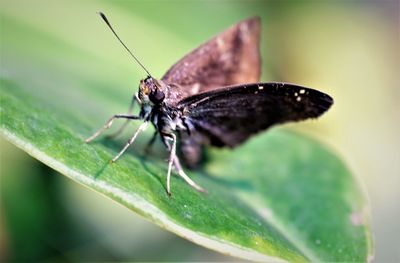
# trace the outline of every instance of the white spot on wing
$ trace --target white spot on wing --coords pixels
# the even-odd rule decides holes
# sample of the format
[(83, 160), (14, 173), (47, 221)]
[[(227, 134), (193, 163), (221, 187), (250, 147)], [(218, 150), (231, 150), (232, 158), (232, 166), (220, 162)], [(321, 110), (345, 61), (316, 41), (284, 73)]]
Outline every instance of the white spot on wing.
[(304, 94), (305, 92), (304, 88), (303, 90), (302, 88), (299, 92), (300, 94)]
[(296, 101), (300, 102), (301, 101), (301, 97), (297, 97), (296, 100)]
[(259, 91), (260, 90), (263, 90), (265, 88), (262, 86), (258, 86)]
[(197, 94), (199, 92), (200, 88), (200, 84), (198, 83), (196, 83), (192, 85), (191, 93), (193, 94)]

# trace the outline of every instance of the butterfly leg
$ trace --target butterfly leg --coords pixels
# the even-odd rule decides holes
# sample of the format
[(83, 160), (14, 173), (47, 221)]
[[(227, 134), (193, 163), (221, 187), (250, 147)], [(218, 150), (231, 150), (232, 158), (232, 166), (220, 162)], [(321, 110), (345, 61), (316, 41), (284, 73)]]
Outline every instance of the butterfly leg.
[[(130, 123), (128, 122), (132, 119), (126, 119), (125, 121), (120, 127), (117, 131), (112, 134), (107, 136), (108, 139), (111, 139), (116, 137), (123, 132), (123, 131), (127, 126)], [(128, 109), (127, 115), (131, 115), (135, 102), (140, 102), (137, 94), (134, 95), (132, 99)]]
[(165, 136), (168, 138), (171, 138), (172, 140), (172, 148), (169, 144), (169, 143), (164, 140), (165, 145), (166, 144), (170, 151), (170, 155), (169, 159), (167, 177), (167, 191), (168, 195), (171, 195), (170, 186), (170, 181), (171, 173), (173, 162), (176, 157), (176, 135), (172, 133)]
[(114, 115), (105, 123), (106, 124), (91, 136), (84, 141), (87, 143), (89, 143), (106, 130), (110, 128), (112, 124), (115, 119), (120, 118), (131, 120), (132, 118), (133, 120), (142, 119), (138, 116), (136, 116), (125, 114), (116, 114), (118, 115)]
[(135, 140), (137, 138), (138, 134), (145, 130), (148, 124), (148, 122), (143, 122), (136, 131), (135, 133), (129, 140), (125, 146), (119, 153), (118, 155), (113, 158), (110, 162), (115, 162), (126, 150)]
[[(170, 152), (169, 163), (168, 167), (167, 180), (167, 191), (168, 195), (171, 195), (170, 184), (171, 173), (172, 169), (172, 165), (174, 165), (177, 171), (179, 176), (180, 176), (192, 187), (201, 192), (205, 192), (207, 191), (198, 185), (186, 175), (182, 168), (178, 158), (176, 154), (176, 135), (172, 133), (170, 134), (162, 136), (163, 140), (163, 141), (167, 148)], [(168, 138), (172, 140), (172, 146), (170, 145), (168, 141), (165, 140)]]
[(180, 176), (192, 187), (198, 191), (201, 192), (207, 192), (205, 189), (198, 185), (192, 180), (191, 180), (189, 176), (188, 177), (182, 168), (181, 165), (177, 156), (175, 156), (174, 163), (174, 165), (179, 175)]

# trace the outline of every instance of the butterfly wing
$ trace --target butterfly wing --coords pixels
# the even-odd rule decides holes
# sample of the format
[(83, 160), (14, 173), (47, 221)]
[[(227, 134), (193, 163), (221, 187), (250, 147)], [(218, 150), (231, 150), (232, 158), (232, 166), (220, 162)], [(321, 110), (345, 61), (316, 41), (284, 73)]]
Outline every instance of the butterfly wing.
[(260, 28), (260, 20), (257, 16), (243, 21), (231, 27), (202, 45), (184, 57), (170, 68), (162, 78), (176, 93), (182, 93), (177, 97), (182, 98), (203, 92), (241, 83), (251, 83), (259, 81), (260, 73), (260, 57), (259, 50)]
[(273, 125), (293, 121), (298, 121), (318, 117), (331, 107), (333, 103), (333, 99), (328, 95), (315, 90), (291, 84), (281, 83), (256, 83), (230, 87), (220, 90), (207, 92), (189, 97), (179, 102), (178, 106), (183, 112), (187, 122), (194, 132), (200, 133), (204, 138), (208, 138), (208, 142), (212, 145), (220, 147), (225, 146), (234, 147), (243, 142), (252, 135)]

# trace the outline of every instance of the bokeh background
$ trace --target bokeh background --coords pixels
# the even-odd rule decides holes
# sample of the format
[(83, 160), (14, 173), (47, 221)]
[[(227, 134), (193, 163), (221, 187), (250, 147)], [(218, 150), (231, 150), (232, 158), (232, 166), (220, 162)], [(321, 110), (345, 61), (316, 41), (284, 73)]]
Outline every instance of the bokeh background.
[[(376, 249), (376, 262), (391, 262), (400, 261), (398, 238), (400, 231), (400, 161), (400, 143), (398, 137), (400, 125), (400, 49), (400, 4), (396, 0), (357, 1), (315, 0), (301, 1), (49, 1), (23, 1), (1, 0), (0, 5), (0, 76), (34, 76), (35, 72), (27, 72), (15, 65), (48, 63), (57, 69), (64, 78), (68, 78), (73, 68), (88, 76), (103, 76), (96, 82), (114, 86), (113, 96), (121, 97), (120, 111), (124, 110), (144, 73), (130, 59), (95, 13), (101, 9), (107, 14), (121, 36), (153, 74), (160, 77), (179, 58), (212, 36), (238, 21), (258, 14), (262, 19), (262, 33), (263, 81), (286, 81), (316, 88), (331, 94), (335, 99), (335, 106), (318, 121), (299, 124), (290, 127), (315, 137), (335, 150), (347, 163), (364, 186), (371, 203), (372, 224)], [(229, 261), (233, 259), (202, 248), (163, 230), (104, 197), (71, 181), (42, 164), (1, 138), (0, 217), (0, 261), (40, 260), (91, 261), (95, 260), (188, 261)], [(99, 118), (105, 118), (113, 113), (100, 110)], [(59, 76), (49, 76), (54, 84)], [(65, 53), (66, 47), (74, 52)], [(81, 101), (90, 99), (76, 98)]]

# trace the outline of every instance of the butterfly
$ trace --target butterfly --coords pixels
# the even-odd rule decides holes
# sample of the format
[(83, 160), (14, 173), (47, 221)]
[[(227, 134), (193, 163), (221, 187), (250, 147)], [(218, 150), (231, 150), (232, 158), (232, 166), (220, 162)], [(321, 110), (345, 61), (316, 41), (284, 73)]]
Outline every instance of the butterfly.
[[(121, 43), (136, 61), (147, 72), (147, 77), (140, 81), (138, 91), (133, 98), (127, 114), (117, 114), (112, 116), (103, 127), (86, 140), (87, 144), (111, 126), (115, 119), (123, 119), (127, 120), (113, 136), (118, 135), (130, 120), (144, 120), (122, 150), (111, 161), (116, 161), (136, 139), (139, 134), (151, 123), (156, 130), (149, 144), (150, 146), (159, 135), (169, 153), (166, 191), (171, 196), (170, 178), (173, 166), (182, 178), (197, 191), (206, 191), (185, 174), (177, 154), (177, 147), (180, 152), (180, 157), (188, 167), (196, 167), (200, 162), (205, 145), (233, 148), (243, 143), (253, 135), (274, 125), (294, 121), (299, 121), (318, 117), (329, 109), (333, 103), (333, 99), (328, 95), (319, 91), (293, 84), (278, 82), (259, 82), (261, 63), (259, 47), (260, 39), (260, 18), (254, 17), (237, 23), (200, 46), (185, 56), (170, 68), (161, 79), (154, 78), (121, 40), (104, 14), (100, 12), (100, 15)], [(131, 115), (134, 103), (140, 104), (140, 115)]]

